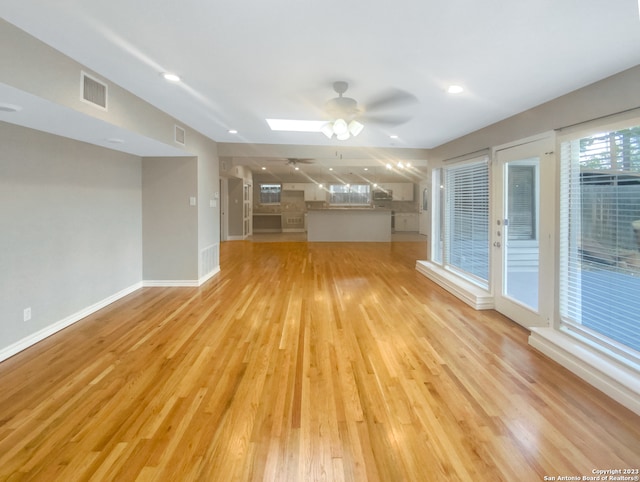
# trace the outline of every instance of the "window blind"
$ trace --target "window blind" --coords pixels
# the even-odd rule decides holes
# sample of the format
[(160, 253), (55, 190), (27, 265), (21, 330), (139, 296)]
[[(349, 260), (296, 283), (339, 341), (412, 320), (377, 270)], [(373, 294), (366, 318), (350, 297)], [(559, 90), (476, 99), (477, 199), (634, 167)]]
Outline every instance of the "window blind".
[(370, 184), (331, 184), (329, 187), (329, 200), (330, 204), (353, 205), (360, 205), (369, 204), (371, 201)]
[(281, 184), (260, 184), (260, 204), (279, 204), (281, 199)]
[(444, 245), (444, 262), (446, 266), (460, 272), (469, 278), (484, 286), (488, 286), (489, 270), (489, 174), (487, 157), (462, 165), (443, 168), (444, 186), (444, 211), (443, 215)]
[(603, 132), (566, 140), (561, 145), (560, 254), (561, 258), (560, 299), (560, 311), (563, 327), (588, 336), (606, 348), (635, 357), (640, 353), (640, 126), (613, 131)]

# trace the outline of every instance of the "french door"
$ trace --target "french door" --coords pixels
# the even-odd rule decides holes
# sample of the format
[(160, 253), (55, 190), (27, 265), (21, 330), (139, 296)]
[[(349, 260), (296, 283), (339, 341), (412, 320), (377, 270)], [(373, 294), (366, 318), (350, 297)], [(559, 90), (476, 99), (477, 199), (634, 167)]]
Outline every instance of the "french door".
[(547, 326), (551, 320), (555, 283), (554, 257), (555, 183), (553, 155), (554, 138), (550, 136), (497, 150), (493, 167), (494, 205), (492, 216), (492, 282), (496, 310), (524, 326)]

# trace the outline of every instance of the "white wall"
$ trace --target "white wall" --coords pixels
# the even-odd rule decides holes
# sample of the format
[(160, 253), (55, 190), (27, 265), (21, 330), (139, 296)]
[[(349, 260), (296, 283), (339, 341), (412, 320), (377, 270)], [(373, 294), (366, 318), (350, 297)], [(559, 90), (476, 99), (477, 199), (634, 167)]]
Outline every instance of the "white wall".
[[(4, 123), (0, 123), (0, 252), (0, 351), (41, 330), (139, 283), (142, 278), (141, 158)], [(23, 322), (23, 309), (32, 308), (32, 320)]]

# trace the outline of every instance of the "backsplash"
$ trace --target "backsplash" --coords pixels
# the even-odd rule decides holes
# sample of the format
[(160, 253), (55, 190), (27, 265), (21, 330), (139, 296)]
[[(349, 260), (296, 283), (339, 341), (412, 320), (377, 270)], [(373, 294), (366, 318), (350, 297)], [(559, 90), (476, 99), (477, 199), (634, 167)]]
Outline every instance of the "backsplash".
[[(254, 191), (254, 198), (253, 213), (301, 213), (307, 212), (310, 209), (320, 209), (330, 207), (329, 203), (322, 201), (305, 201), (303, 191), (282, 191), (280, 198), (280, 204), (268, 204), (262, 205), (258, 203)], [(389, 209), (398, 213), (417, 213), (419, 205), (417, 201), (394, 201), (382, 200), (372, 203), (374, 207), (385, 209)]]

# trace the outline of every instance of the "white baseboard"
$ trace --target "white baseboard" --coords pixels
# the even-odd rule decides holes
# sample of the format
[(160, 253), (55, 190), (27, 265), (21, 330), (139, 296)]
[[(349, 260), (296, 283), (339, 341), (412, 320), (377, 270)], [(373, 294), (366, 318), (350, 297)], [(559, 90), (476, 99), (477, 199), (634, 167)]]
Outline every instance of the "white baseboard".
[(619, 363), (576, 339), (552, 328), (531, 328), (531, 333), (529, 337), (529, 344), (595, 387), (640, 416), (640, 378), (638, 371)]
[(448, 291), (470, 306), (477, 310), (494, 309), (494, 299), (490, 292), (485, 290), (478, 286), (473, 284), (428, 261), (417, 260), (416, 265), (416, 270)]
[(142, 283), (137, 283), (73, 314), (38, 331), (4, 348), (0, 349), (0, 362), (8, 358), (54, 334), (109, 305), (110, 304), (142, 288)]
[(198, 287), (220, 272), (220, 268), (218, 265), (214, 270), (197, 280), (144, 280), (142, 283), (143, 287)]
[(7, 359), (16, 354), (90, 315), (118, 300), (144, 287), (196, 287), (200, 286), (220, 272), (220, 266), (217, 266), (214, 270), (198, 280), (146, 280), (135, 284), (69, 316), (42, 329), (4, 348), (0, 348), (0, 362)]
[(199, 280), (144, 280), (142, 283), (143, 287), (198, 287), (200, 284)]
[(214, 270), (204, 276), (200, 278), (198, 282), (200, 286), (210, 279), (212, 278), (221, 271), (220, 266), (218, 266), (214, 268)]

